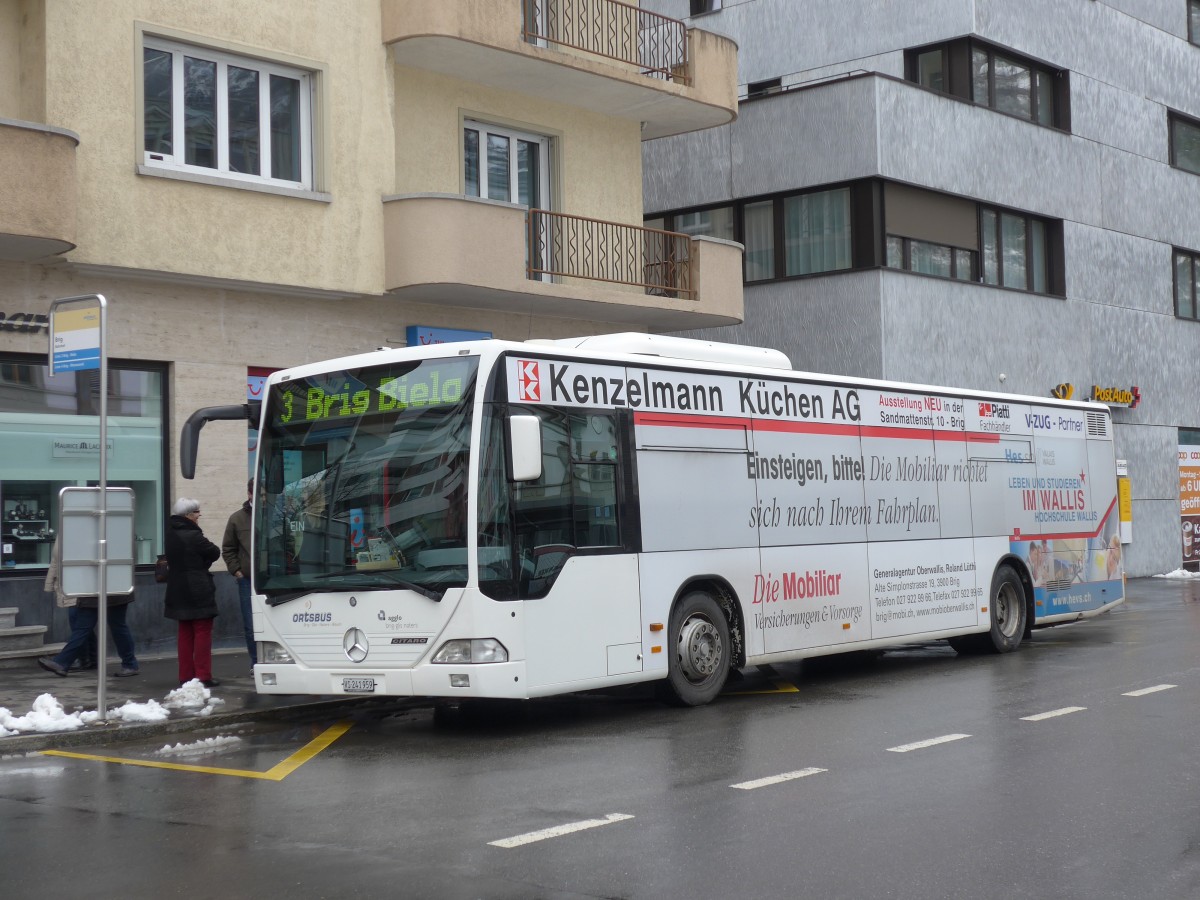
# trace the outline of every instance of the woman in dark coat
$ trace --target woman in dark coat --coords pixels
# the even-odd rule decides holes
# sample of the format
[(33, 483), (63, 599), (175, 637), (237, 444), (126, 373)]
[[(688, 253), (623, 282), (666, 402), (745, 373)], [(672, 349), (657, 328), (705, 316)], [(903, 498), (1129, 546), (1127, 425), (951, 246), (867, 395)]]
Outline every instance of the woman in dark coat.
[(181, 685), (195, 678), (200, 680), (207, 688), (219, 685), (212, 675), (211, 655), (213, 622), (218, 612), (216, 602), (214, 580), (208, 568), (221, 556), (220, 548), (205, 537), (199, 525), (200, 505), (195, 499), (181, 498), (173, 506), (166, 531), (164, 546), (169, 568), (165, 597), (165, 616), (178, 621), (177, 653)]

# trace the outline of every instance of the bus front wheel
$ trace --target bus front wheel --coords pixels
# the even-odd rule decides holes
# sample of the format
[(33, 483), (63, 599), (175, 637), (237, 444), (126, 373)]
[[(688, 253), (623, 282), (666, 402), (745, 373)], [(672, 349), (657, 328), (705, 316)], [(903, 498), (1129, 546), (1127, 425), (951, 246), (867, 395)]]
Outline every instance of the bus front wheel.
[(731, 645), (728, 621), (717, 602), (707, 592), (694, 591), (685, 595), (675, 606), (670, 616), (668, 673), (666, 699), (676, 705), (697, 706), (708, 703), (720, 693), (729, 674)]
[(1000, 565), (994, 574), (988, 598), (990, 628), (986, 633), (949, 639), (951, 645), (958, 652), (1006, 653), (1018, 649), (1025, 633), (1027, 621), (1027, 609), (1024, 588), (1018, 574), (1009, 565)]

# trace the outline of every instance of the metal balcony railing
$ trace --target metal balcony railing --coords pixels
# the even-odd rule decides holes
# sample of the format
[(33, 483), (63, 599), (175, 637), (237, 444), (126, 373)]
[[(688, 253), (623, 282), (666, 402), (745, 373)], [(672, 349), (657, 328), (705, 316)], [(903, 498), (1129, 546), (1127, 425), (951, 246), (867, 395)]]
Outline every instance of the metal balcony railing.
[(684, 23), (617, 0), (523, 0), (523, 38), (532, 43), (547, 42), (638, 66), (643, 75), (689, 85), (687, 28)]
[(530, 208), (527, 214), (527, 274), (529, 279), (539, 280), (551, 277), (568, 277), (641, 287), (650, 295), (696, 300), (692, 274), (691, 241), (688, 235)]

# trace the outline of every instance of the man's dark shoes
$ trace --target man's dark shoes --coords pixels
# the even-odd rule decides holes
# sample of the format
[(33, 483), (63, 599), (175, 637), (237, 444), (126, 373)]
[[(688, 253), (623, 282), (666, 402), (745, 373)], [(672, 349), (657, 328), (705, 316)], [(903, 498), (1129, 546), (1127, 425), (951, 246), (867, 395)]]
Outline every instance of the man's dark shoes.
[(220, 685), (219, 681), (215, 679), (208, 680), (202, 681), (203, 686), (208, 688), (212, 688)]
[(66, 677), (68, 674), (68, 670), (58, 663), (53, 658), (47, 657), (42, 657), (37, 659), (38, 665), (45, 670), (61, 677)]
[(114, 673), (114, 677), (130, 677), (139, 675), (140, 673), (139, 669), (123, 666)]

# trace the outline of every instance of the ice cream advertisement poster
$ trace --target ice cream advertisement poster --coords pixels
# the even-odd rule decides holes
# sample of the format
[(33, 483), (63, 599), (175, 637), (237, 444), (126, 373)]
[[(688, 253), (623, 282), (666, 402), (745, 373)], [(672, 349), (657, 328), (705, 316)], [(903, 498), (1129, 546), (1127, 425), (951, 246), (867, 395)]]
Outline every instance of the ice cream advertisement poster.
[(1193, 568), (1200, 564), (1200, 445), (1182, 445), (1178, 447), (1179, 488), (1180, 498), (1182, 557), (1184, 565)]

